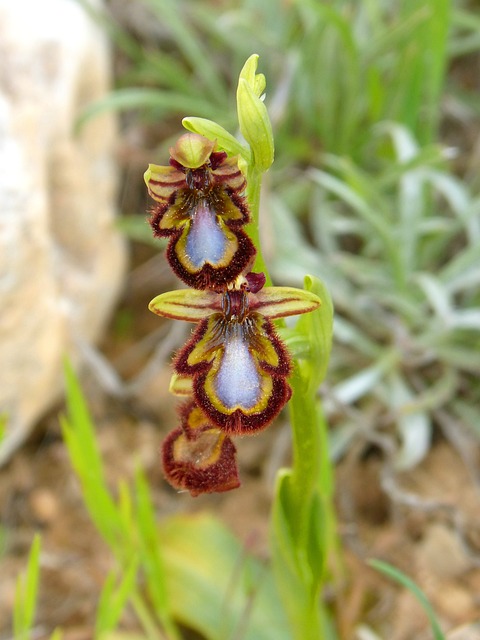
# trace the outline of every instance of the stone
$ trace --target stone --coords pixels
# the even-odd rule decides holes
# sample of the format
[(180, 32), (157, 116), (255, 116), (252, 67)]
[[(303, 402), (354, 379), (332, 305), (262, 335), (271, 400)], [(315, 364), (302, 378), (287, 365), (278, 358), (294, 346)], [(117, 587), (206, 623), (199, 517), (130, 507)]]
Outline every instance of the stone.
[(117, 133), (113, 114), (107, 114), (91, 119), (77, 134), (74, 130), (76, 119), (84, 106), (106, 95), (111, 85), (111, 55), (105, 35), (76, 0), (23, 0), (19, 2), (0, 0), (0, 295), (2, 309), (0, 320), (0, 414), (6, 422), (5, 434), (0, 444), (0, 464), (4, 464), (28, 435), (40, 417), (61, 396), (64, 355), (80, 365), (79, 344), (97, 341), (104, 330), (122, 284), (126, 260), (125, 243), (115, 227), (117, 175), (114, 154)]

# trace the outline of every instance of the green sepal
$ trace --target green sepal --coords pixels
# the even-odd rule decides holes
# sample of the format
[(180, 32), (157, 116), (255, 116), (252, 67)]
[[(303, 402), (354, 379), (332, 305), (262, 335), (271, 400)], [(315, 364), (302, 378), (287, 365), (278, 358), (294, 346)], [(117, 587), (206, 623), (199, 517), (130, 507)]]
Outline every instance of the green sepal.
[[(221, 310), (222, 295), (209, 291), (189, 289), (182, 289), (163, 293), (153, 299), (149, 304), (149, 310), (158, 315), (164, 317), (192, 322), (197, 322)], [(320, 299), (313, 293), (300, 289), (289, 287), (266, 287), (256, 294), (252, 294), (250, 302), (250, 309), (257, 312), (270, 319), (307, 313), (316, 309), (321, 303)]]
[(255, 302), (251, 305), (254, 310), (271, 319), (312, 312), (321, 305), (321, 301), (319, 297), (313, 293), (301, 289), (290, 287), (266, 287), (259, 292), (256, 296)]
[(240, 74), (237, 92), (237, 108), (239, 124), (241, 133), (250, 146), (253, 156), (253, 165), (260, 172), (266, 172), (273, 162), (274, 156), (274, 145), (272, 128), (266, 107), (261, 97), (265, 87), (265, 77), (261, 74), (255, 74), (258, 62), (258, 54), (253, 54), (246, 62)]
[(219, 302), (220, 296), (212, 292), (189, 289), (182, 289), (163, 293), (157, 296), (149, 303), (148, 309), (159, 316), (191, 322), (197, 322), (211, 315), (220, 309)]
[(203, 136), (193, 133), (186, 133), (179, 138), (174, 146), (170, 148), (170, 153), (171, 157), (184, 167), (194, 169), (201, 167), (207, 162), (215, 147), (215, 140), (211, 140)]
[(223, 150), (230, 156), (240, 155), (248, 164), (250, 162), (251, 154), (248, 148), (240, 143), (236, 138), (220, 125), (215, 122), (208, 119), (197, 117), (185, 117), (182, 121), (183, 126), (189, 131), (199, 134), (213, 141), (217, 142), (218, 148)]
[(159, 202), (166, 202), (177, 187), (176, 183), (180, 172), (169, 166), (164, 166), (153, 164), (149, 164), (147, 169), (144, 174), (144, 180), (148, 190), (149, 195), (155, 200)]

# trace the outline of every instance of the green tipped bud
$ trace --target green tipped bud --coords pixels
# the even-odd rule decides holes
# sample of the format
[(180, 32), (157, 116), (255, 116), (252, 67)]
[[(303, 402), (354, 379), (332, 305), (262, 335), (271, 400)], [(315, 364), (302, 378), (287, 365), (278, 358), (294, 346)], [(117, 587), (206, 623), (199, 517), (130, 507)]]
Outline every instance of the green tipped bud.
[(253, 163), (256, 169), (263, 173), (273, 164), (274, 154), (274, 146), (272, 128), (266, 107), (262, 99), (262, 95), (266, 85), (264, 74), (256, 74), (258, 62), (258, 54), (253, 54), (246, 62), (240, 74), (237, 92), (237, 107), (240, 129), (243, 136), (250, 146), (253, 157)]

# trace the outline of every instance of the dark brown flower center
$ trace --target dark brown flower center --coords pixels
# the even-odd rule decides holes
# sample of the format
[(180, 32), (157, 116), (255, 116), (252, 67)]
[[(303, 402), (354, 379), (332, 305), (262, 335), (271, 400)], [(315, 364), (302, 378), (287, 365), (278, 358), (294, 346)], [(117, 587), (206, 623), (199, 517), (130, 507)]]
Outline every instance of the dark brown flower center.
[(248, 314), (249, 309), (248, 296), (244, 289), (232, 290), (224, 293), (222, 301), (222, 310), (225, 318), (228, 322), (232, 321), (242, 323)]
[(186, 183), (188, 188), (204, 194), (208, 193), (212, 186), (212, 177), (210, 169), (205, 165), (195, 169), (186, 169), (185, 177)]

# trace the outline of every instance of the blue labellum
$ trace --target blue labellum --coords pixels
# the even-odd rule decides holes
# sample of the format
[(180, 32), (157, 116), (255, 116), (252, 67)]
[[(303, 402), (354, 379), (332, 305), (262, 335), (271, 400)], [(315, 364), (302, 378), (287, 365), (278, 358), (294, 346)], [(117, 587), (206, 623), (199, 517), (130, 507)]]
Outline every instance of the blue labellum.
[(225, 253), (227, 238), (217, 222), (215, 211), (206, 204), (205, 201), (200, 201), (193, 212), (189, 232), (186, 241), (186, 252), (191, 262), (195, 268), (200, 268), (207, 262), (214, 265), (221, 261)]
[(247, 344), (240, 332), (237, 332), (225, 342), (223, 355), (219, 369), (215, 379), (215, 389), (219, 399), (226, 408), (233, 409), (237, 407), (247, 409), (254, 407), (259, 402), (261, 391), (261, 379)]

